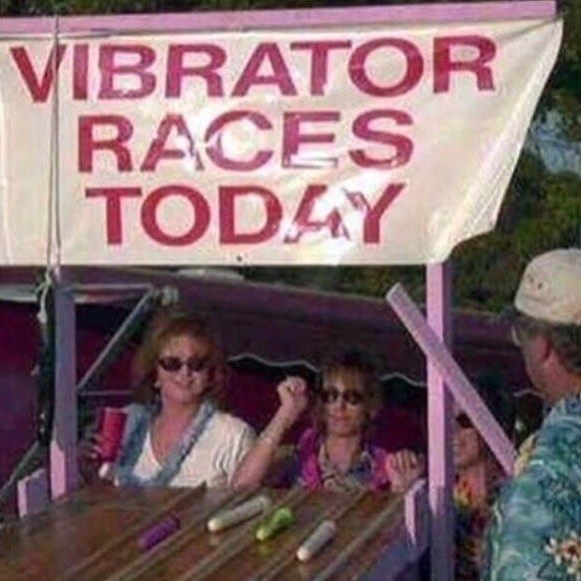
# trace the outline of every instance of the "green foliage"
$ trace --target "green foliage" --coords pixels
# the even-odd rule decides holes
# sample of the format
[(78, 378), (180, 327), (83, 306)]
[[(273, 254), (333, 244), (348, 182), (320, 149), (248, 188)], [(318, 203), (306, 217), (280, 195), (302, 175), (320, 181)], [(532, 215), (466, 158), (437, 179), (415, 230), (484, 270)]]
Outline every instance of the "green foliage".
[(570, 0), (561, 8), (564, 20), (564, 36), (559, 58), (548, 85), (540, 110), (540, 116), (545, 115), (547, 111), (555, 110), (559, 112), (565, 135), (571, 140), (577, 143), (581, 142), (581, 7), (581, 0)]
[(571, 173), (554, 174), (547, 171), (540, 160), (530, 153), (521, 155), (520, 163), (507, 193), (497, 228), (491, 233), (465, 243), (455, 250), (453, 257), (456, 272), (455, 287), (457, 303), (467, 306), (497, 310), (510, 302), (522, 270), (531, 257), (556, 247), (578, 246), (581, 241), (581, 179), (579, 175)]

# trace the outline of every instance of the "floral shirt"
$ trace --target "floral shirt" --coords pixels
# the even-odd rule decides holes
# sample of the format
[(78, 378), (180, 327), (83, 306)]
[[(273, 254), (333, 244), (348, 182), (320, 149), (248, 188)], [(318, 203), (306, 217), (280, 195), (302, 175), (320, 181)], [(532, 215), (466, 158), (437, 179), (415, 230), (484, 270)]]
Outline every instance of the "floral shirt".
[(455, 566), (455, 581), (471, 581), (478, 579), (483, 559), (485, 539), (485, 532), (490, 518), (491, 508), (502, 482), (502, 471), (495, 465), (490, 467), (487, 477), (486, 498), (480, 501), (471, 488), (468, 482), (460, 476), (457, 480), (454, 489), (455, 521), (455, 545), (456, 549)]
[(329, 458), (320, 433), (313, 429), (307, 429), (302, 435), (297, 446), (290, 449), (280, 461), (270, 481), (274, 486), (290, 486), (299, 485), (312, 490), (319, 489), (338, 491), (347, 491), (365, 488), (372, 490), (383, 490), (388, 488), (390, 484), (389, 476), (386, 469), (386, 463), (387, 453), (381, 448), (370, 445), (364, 445), (354, 459), (347, 471), (343, 472), (333, 465)]
[(491, 525), (488, 537), (487, 559), (482, 578), (487, 581), (521, 581), (525, 580), (566, 581), (581, 581), (581, 394), (560, 401), (548, 415), (537, 435), (534, 449), (528, 451), (529, 459), (519, 475), (504, 488), (493, 510)]
[(319, 447), (318, 459), (321, 475), (322, 487), (327, 490), (336, 491), (350, 491), (369, 487), (372, 478), (373, 470), (373, 459), (369, 451), (363, 449), (358, 455), (347, 471), (343, 473), (333, 464), (329, 458), (324, 445)]

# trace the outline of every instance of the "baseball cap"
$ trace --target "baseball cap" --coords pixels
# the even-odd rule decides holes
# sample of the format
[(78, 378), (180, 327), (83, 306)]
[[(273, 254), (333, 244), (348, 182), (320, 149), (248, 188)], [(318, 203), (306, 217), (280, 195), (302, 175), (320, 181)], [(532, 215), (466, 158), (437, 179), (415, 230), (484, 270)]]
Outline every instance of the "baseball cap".
[(570, 248), (553, 250), (536, 257), (526, 267), (514, 300), (514, 305), (518, 311), (532, 318), (551, 323), (567, 325), (581, 325), (581, 249)]

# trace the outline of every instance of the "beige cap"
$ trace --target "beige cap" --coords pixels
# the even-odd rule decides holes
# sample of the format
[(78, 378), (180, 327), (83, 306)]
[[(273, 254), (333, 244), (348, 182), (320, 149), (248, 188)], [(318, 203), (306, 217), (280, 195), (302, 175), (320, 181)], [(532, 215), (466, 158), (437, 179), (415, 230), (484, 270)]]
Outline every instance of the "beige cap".
[(533, 318), (553, 323), (581, 325), (581, 249), (571, 248), (554, 250), (538, 256), (530, 262), (525, 270), (515, 297), (514, 304), (517, 310)]

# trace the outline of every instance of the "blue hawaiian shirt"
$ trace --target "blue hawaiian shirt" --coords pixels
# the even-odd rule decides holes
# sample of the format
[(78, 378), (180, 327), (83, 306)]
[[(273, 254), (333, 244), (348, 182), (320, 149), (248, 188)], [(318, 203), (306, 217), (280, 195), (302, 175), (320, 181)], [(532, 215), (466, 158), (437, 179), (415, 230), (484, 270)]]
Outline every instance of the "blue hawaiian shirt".
[(534, 580), (555, 581), (581, 581), (581, 395), (562, 400), (554, 406), (537, 434), (536, 443), (528, 462), (520, 474), (504, 487), (494, 508), (488, 538), (487, 557), (482, 579), (489, 581), (530, 581)]

